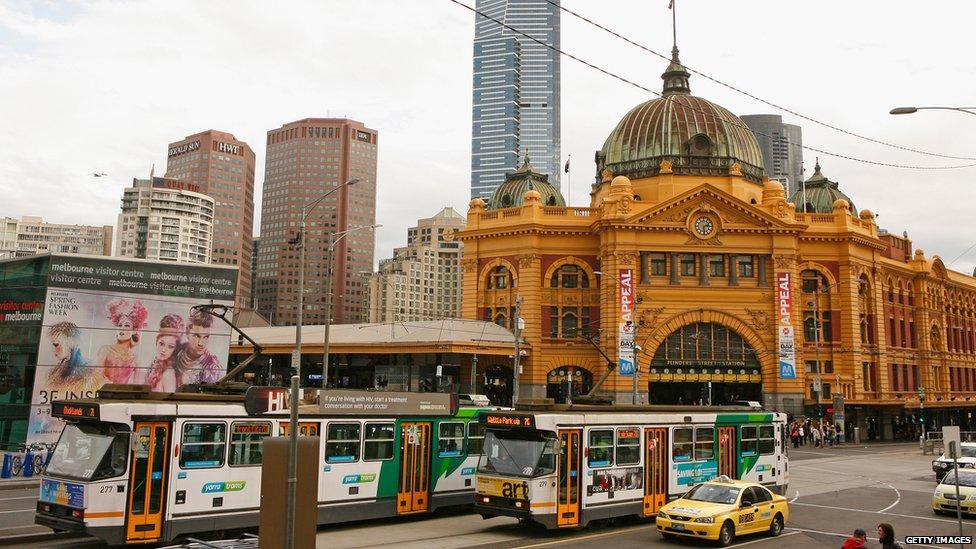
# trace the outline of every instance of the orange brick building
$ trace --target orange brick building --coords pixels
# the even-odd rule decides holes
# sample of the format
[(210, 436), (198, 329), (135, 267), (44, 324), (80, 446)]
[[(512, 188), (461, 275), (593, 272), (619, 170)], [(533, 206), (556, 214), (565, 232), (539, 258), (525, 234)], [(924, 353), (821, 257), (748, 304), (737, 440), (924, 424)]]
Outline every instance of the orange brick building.
[[(637, 401), (659, 403), (727, 402), (739, 399), (762, 400), (768, 408), (800, 415), (833, 417), (849, 429), (860, 426), (862, 438), (911, 437), (919, 427), (922, 391), (928, 429), (948, 422), (976, 427), (976, 278), (947, 269), (940, 258), (913, 248), (911, 241), (880, 229), (871, 210), (859, 209), (818, 167), (802, 191), (789, 198), (780, 183), (763, 177), (762, 156), (755, 138), (742, 121), (726, 109), (690, 94), (689, 75), (675, 53), (664, 78), (663, 96), (638, 105), (623, 117), (596, 156), (597, 172), (588, 207), (566, 207), (560, 194), (526, 161), (487, 201), (471, 200), (466, 229), (457, 237), (464, 242), (464, 317), (512, 326), (518, 302), (525, 343), (520, 398), (564, 398), (587, 392), (611, 363), (618, 363), (621, 333), (633, 333), (639, 370)], [(631, 403), (633, 378), (614, 371), (600, 389), (622, 403)], [(485, 382), (511, 386), (511, 369), (502, 364), (483, 364), (494, 372)], [(620, 294), (632, 285), (635, 309), (622, 318)], [(783, 290), (792, 303), (788, 318), (782, 318)]]

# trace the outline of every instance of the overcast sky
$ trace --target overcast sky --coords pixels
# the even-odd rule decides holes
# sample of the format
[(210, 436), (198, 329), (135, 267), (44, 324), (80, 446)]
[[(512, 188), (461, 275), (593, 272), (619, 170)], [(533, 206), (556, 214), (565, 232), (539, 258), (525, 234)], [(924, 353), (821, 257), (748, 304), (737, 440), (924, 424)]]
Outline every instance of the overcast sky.
[[(380, 132), (377, 210), (377, 259), (392, 255), (392, 247), (404, 244), (406, 227), (448, 205), (466, 214), (469, 191), (473, 14), (447, 0), (272, 2), (109, 2), (0, 0), (0, 216), (38, 215), (53, 223), (115, 224), (122, 190), (135, 177), (146, 178), (153, 163), (163, 172), (167, 143), (209, 128), (228, 131), (250, 144), (257, 154), (255, 199), (261, 200), (266, 131), (303, 117), (348, 116)], [(805, 115), (879, 140), (951, 156), (976, 157), (976, 118), (961, 113), (934, 111), (894, 117), (887, 110), (900, 105), (975, 106), (976, 62), (970, 45), (976, 2), (861, 2), (822, 0), (816, 2), (679, 0), (678, 42), (684, 64)], [(950, 262), (976, 242), (973, 218), (975, 169), (911, 170), (883, 167), (820, 155), (824, 174), (840, 183), (858, 207), (875, 210), (880, 225), (896, 233), (907, 230), (915, 245)], [(593, 154), (628, 109), (652, 96), (565, 58), (562, 62), (562, 156), (573, 155), (572, 189), (562, 188), (574, 205), (587, 205), (585, 191), (594, 176)], [(564, 13), (562, 41), (563, 49), (656, 90), (666, 63)], [(564, 5), (664, 53), (671, 49), (671, 23), (666, 1), (565, 0)], [(860, 140), (784, 113), (784, 121), (802, 125), (804, 145), (872, 161), (942, 167), (976, 162), (919, 155)], [(692, 92), (726, 107), (736, 114), (779, 113), (755, 100), (693, 75)], [(976, 247), (950, 266), (971, 273), (976, 262)], [(804, 151), (808, 177), (817, 153)], [(259, 230), (260, 205), (256, 203), (255, 231)], [(96, 170), (110, 177), (90, 178)]]

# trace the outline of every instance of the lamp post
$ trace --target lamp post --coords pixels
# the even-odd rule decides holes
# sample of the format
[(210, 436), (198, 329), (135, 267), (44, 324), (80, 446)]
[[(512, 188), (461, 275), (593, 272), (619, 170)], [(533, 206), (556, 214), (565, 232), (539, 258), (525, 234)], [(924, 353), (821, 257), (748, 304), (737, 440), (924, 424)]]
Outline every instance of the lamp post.
[(330, 234), (326, 258), (326, 276), (325, 280), (326, 292), (326, 299), (324, 331), (323, 350), (323, 370), (322, 389), (326, 389), (328, 381), (330, 348), (330, 334), (332, 303), (332, 271), (334, 256), (334, 247), (343, 239), (351, 233), (361, 230), (378, 228), (383, 225), (375, 224), (373, 225), (353, 227), (345, 231)]
[(973, 115), (976, 115), (976, 107), (955, 107), (933, 106), (929, 106), (925, 107), (897, 107), (890, 110), (888, 114), (895, 115), (913, 114), (920, 110), (948, 110), (962, 112)]
[[(634, 368), (632, 390), (632, 404), (638, 405), (639, 383), (639, 364), (636, 345), (635, 347), (634, 360)], [(637, 318), (637, 310), (640, 300), (635, 296), (634, 300), (633, 313), (634, 320), (632, 321), (634, 340), (637, 341), (637, 329), (638, 325)], [(614, 275), (600, 271), (594, 271), (594, 275), (604, 276), (608, 276), (616, 280), (618, 284), (622, 284), (619, 278)]]

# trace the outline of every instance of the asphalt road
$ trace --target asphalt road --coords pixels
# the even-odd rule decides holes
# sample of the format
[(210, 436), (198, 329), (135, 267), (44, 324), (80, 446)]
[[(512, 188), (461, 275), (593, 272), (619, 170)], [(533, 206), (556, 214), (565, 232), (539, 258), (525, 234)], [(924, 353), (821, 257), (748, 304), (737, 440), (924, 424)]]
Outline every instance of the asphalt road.
[[(790, 519), (782, 537), (770, 538), (760, 535), (737, 539), (735, 546), (755, 548), (838, 548), (854, 528), (863, 528), (873, 537), (879, 522), (891, 522), (900, 540), (906, 535), (953, 535), (959, 533), (955, 517), (935, 515), (931, 509), (931, 495), (936, 483), (930, 468), (931, 456), (922, 456), (916, 444), (874, 444), (870, 446), (790, 449)], [(318, 534), (318, 547), (333, 549), (355, 549), (369, 547), (393, 547), (403, 549), (590, 547), (594, 544), (612, 545), (614, 549), (637, 547), (705, 547), (709, 545), (690, 541), (663, 541), (651, 520), (623, 519), (577, 531), (546, 531), (540, 528), (523, 526), (508, 517), (484, 520), (461, 509), (426, 517), (385, 519), (323, 528)], [(0, 490), (0, 539), (31, 527), (33, 503), (32, 491), (22, 490)], [(42, 544), (34, 543), (23, 547), (77, 547), (77, 541), (50, 541)], [(964, 534), (976, 537), (976, 521), (964, 518)], [(876, 540), (869, 540), (869, 547), (878, 547)]]

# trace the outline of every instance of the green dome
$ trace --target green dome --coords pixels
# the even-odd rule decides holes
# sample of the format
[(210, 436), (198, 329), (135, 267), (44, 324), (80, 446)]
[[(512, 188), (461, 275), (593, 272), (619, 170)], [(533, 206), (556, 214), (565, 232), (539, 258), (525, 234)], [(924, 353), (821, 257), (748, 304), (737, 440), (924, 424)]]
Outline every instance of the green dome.
[(598, 182), (603, 168), (609, 169), (613, 175), (625, 175), (632, 179), (658, 175), (661, 160), (671, 161), (673, 174), (726, 175), (733, 163), (739, 163), (744, 177), (759, 183), (763, 178), (763, 163), (762, 152), (754, 135), (742, 120), (726, 109), (702, 98), (690, 95), (689, 72), (681, 65), (676, 47), (672, 52), (671, 64), (662, 76), (664, 83), (662, 97), (642, 103), (626, 114), (607, 139), (601, 151), (597, 152), (597, 168)]
[(534, 190), (540, 194), (540, 200), (543, 205), (550, 206), (566, 206), (565, 201), (558, 189), (549, 184), (547, 175), (536, 172), (530, 162), (527, 154), (523, 163), (515, 172), (506, 173), (506, 179), (493, 193), (488, 203), (487, 209), (499, 209), (520, 206), (524, 203), (524, 196), (527, 191)]
[(815, 166), (815, 173), (798, 188), (789, 199), (795, 206), (797, 212), (804, 213), (832, 213), (834, 209), (834, 203), (838, 198), (848, 201), (852, 215), (858, 215), (857, 210), (853, 202), (846, 194), (839, 190), (838, 183), (830, 180), (823, 175), (818, 160)]

